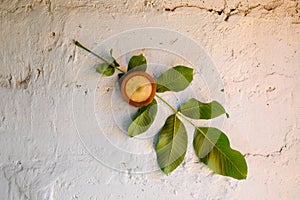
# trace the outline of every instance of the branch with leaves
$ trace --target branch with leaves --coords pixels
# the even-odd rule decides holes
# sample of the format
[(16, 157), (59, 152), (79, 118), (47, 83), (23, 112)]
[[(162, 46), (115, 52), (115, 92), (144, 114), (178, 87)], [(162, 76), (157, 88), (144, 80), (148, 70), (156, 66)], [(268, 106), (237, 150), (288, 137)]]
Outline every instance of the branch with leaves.
[[(200, 127), (194, 124), (191, 119), (212, 119), (224, 114), (229, 117), (222, 105), (216, 101), (207, 103), (203, 103), (196, 99), (192, 98), (183, 104), (177, 109), (170, 104), (157, 93), (172, 92), (178, 92), (187, 88), (193, 80), (193, 69), (188, 67), (179, 65), (171, 68), (159, 76), (155, 81), (155, 97), (169, 107), (174, 112), (166, 120), (163, 126), (158, 133), (158, 137), (155, 148), (158, 164), (163, 173), (168, 175), (182, 163), (186, 155), (188, 139), (186, 128), (182, 120), (194, 126), (194, 131), (193, 146), (198, 159), (216, 173), (222, 175), (231, 177), (237, 179), (246, 179), (247, 175), (247, 164), (243, 155), (238, 151), (231, 148), (228, 138), (221, 130), (213, 127)], [(105, 62), (96, 66), (96, 71), (101, 74), (108, 76), (113, 75), (117, 69), (120, 73), (118, 75), (120, 82), (132, 72), (140, 71), (145, 73), (147, 69), (147, 63), (146, 59), (142, 54), (138, 55), (132, 56), (128, 64), (127, 71), (121, 68), (112, 54), (112, 49), (110, 52), (111, 57), (109, 60), (100, 56), (83, 46), (78, 41), (74, 41), (75, 45), (87, 51)], [(134, 137), (143, 133), (148, 130), (153, 123), (157, 113), (157, 99), (151, 98), (149, 102), (145, 101), (146, 105), (140, 107), (134, 115), (131, 123), (128, 127), (128, 136)], [(141, 87), (136, 87), (137, 91)], [(147, 87), (142, 86), (142, 89)]]

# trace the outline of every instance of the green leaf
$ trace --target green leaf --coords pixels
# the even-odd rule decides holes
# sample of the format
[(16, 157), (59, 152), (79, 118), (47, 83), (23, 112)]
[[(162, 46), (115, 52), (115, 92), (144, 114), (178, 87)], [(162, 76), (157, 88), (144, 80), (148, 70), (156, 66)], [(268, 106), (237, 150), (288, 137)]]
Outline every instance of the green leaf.
[(132, 56), (128, 64), (128, 70), (126, 71), (135, 70), (146, 71), (147, 66), (147, 62), (145, 56), (144, 58), (143, 54), (139, 54), (141, 55), (133, 56)]
[(153, 100), (150, 104), (139, 109), (135, 115), (131, 124), (130, 125), (128, 129), (128, 133), (130, 137), (133, 137), (142, 133), (146, 131), (152, 124), (156, 115), (157, 111), (157, 103), (155, 99), (153, 99)]
[(111, 57), (113, 60), (114, 61), (110, 64), (112, 67), (116, 67), (120, 66), (119, 63), (118, 64), (115, 58), (114, 58), (112, 54), (113, 54), (113, 49), (111, 49), (110, 52)]
[(186, 153), (187, 147), (187, 133), (184, 124), (177, 118), (175, 114), (169, 116), (166, 121), (164, 125), (160, 131), (158, 137), (158, 141), (156, 145), (156, 151), (158, 163), (162, 171), (167, 175), (174, 170), (181, 164), (184, 159)]
[(108, 76), (110, 76), (114, 74), (115, 70), (116, 69), (112, 66), (106, 63), (102, 63), (100, 64), (96, 67), (96, 71), (101, 74)]
[(182, 104), (179, 110), (182, 114), (190, 118), (197, 119), (211, 119), (219, 116), (223, 114), (226, 114), (227, 117), (229, 117), (222, 105), (216, 101), (213, 101), (209, 103), (203, 103), (193, 98), (186, 102), (187, 103)]
[(190, 83), (193, 79), (193, 70), (194, 69), (183, 66), (176, 66), (168, 70), (159, 76), (157, 80), (157, 92), (161, 93), (163, 92), (170, 91), (174, 91), (176, 92), (184, 90)]
[(215, 128), (207, 127), (197, 127), (195, 131), (193, 143), (196, 155), (198, 156), (199, 160), (205, 164), (211, 169), (215, 172), (221, 175), (228, 176), (237, 179), (246, 179), (247, 175), (247, 164), (243, 155), (239, 152), (233, 149), (231, 149), (229, 141), (226, 135), (221, 131)]

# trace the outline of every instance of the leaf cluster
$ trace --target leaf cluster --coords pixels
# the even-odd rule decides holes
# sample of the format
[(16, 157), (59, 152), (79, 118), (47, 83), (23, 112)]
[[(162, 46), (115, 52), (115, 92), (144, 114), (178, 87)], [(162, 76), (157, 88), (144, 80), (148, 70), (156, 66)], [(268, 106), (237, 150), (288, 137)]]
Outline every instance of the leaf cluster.
[[(190, 99), (184, 103), (177, 110), (173, 107), (159, 95), (155, 96), (169, 106), (175, 112), (168, 117), (158, 134), (158, 139), (155, 146), (158, 164), (163, 172), (167, 175), (176, 169), (184, 160), (187, 150), (188, 137), (185, 126), (181, 119), (183, 119), (194, 126), (194, 131), (193, 146), (198, 159), (216, 173), (222, 175), (231, 177), (237, 179), (246, 179), (247, 175), (247, 164), (243, 155), (238, 151), (231, 148), (229, 140), (225, 133), (218, 129), (213, 127), (198, 127), (190, 119), (198, 119), (209, 120), (220, 116), (224, 114), (229, 117), (224, 108), (219, 102), (215, 101), (204, 103), (194, 98)], [(161, 74), (156, 80), (156, 93), (173, 92), (178, 92), (187, 88), (193, 80), (193, 69), (182, 65), (178, 65)], [(114, 74), (116, 69), (122, 72), (118, 74), (120, 81), (126, 73), (136, 70), (146, 71), (147, 67), (147, 63), (146, 59), (142, 54), (138, 55), (132, 56), (128, 63), (127, 72), (123, 71), (118, 63), (112, 54), (112, 49), (110, 52), (111, 60), (108, 60), (96, 54), (82, 45), (78, 41), (74, 41), (75, 45), (87, 51), (105, 62), (100, 64), (96, 68), (97, 72), (106, 76), (110, 76)], [(130, 137), (135, 137), (147, 131), (154, 122), (157, 112), (157, 101), (154, 99), (149, 105), (139, 108), (133, 117), (131, 123), (128, 128), (128, 133)]]
[[(168, 117), (158, 134), (158, 139), (155, 148), (157, 156), (157, 160), (161, 170), (167, 175), (177, 168), (184, 160), (187, 150), (188, 137), (185, 126), (181, 119), (184, 119), (195, 127), (194, 131), (193, 146), (198, 159), (216, 173), (238, 179), (245, 179), (247, 176), (247, 165), (244, 156), (238, 151), (231, 148), (230, 143), (226, 135), (219, 129), (212, 127), (198, 127), (189, 119), (200, 119), (209, 120), (220, 116), (224, 114), (229, 117), (224, 108), (219, 102), (215, 101), (204, 103), (194, 98), (189, 99), (189, 100), (176, 109), (169, 104), (158, 95), (156, 96), (171, 107), (174, 113)], [(162, 93), (171, 91), (178, 92), (187, 88), (193, 80), (193, 69), (188, 67), (179, 65), (171, 68), (162, 74), (156, 79), (157, 89), (156, 93)], [(134, 116), (132, 121), (128, 129), (129, 136), (133, 137), (143, 133), (149, 129), (155, 118), (157, 113), (157, 101), (154, 99), (150, 105), (140, 108)]]

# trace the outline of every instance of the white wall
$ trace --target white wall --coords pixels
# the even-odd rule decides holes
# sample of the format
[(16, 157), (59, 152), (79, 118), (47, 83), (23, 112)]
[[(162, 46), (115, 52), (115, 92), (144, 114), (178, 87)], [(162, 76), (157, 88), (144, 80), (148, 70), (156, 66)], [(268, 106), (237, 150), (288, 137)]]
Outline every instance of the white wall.
[[(300, 0), (274, 1), (210, 1), (152, 1), (116, 0), (108, 1), (18, 0), (5, 0), (0, 3), (0, 153), (0, 199), (92, 199), (263, 199), (297, 199), (300, 194), (300, 142), (299, 76), (300, 72)], [(116, 92), (113, 79), (98, 78), (108, 91), (108, 100), (90, 105), (86, 98), (92, 98), (96, 90), (94, 86), (87, 83), (85, 78), (95, 78), (96, 75), (78, 76), (84, 65), (95, 60), (72, 44), (72, 39), (76, 39), (93, 48), (111, 36), (117, 38), (116, 33), (143, 27), (155, 27), (166, 28), (180, 33), (184, 39), (190, 38), (200, 45), (215, 64), (216, 69), (223, 87), (211, 92), (223, 96), (221, 100), (231, 117), (227, 120), (222, 119), (220, 128), (226, 132), (233, 147), (245, 154), (249, 169), (248, 178), (243, 182), (211, 173), (206, 167), (198, 163), (190, 146), (185, 162), (168, 177), (156, 169), (146, 173), (136, 173), (134, 156), (126, 162), (130, 167), (122, 166), (119, 162), (123, 157), (104, 149), (102, 153), (109, 156), (107, 167), (88, 153), (90, 146), (81, 142), (80, 138), (97, 138), (102, 132), (92, 128), (94, 113), (90, 113), (88, 109), (75, 112), (72, 106), (75, 91), (77, 102), (82, 103), (82, 107), (109, 114), (111, 101), (110, 95)], [(110, 137), (124, 146), (119, 149), (144, 152), (150, 158), (156, 158), (150, 141), (132, 142), (115, 126)], [(170, 57), (144, 51), (151, 61), (169, 64), (176, 64), (181, 60), (170, 61)], [(117, 58), (121, 52), (124, 40), (112, 44)], [(198, 89), (205, 101), (212, 97)], [(129, 58), (125, 56), (120, 58), (123, 64)], [(91, 127), (86, 133), (80, 127)], [(101, 146), (101, 141), (94, 140), (95, 144)], [(162, 124), (158, 122), (154, 127), (159, 128)], [(155, 167), (156, 163), (144, 163)], [(193, 48), (188, 51), (193, 57)], [(162, 42), (167, 39), (162, 37)], [(223, 93), (218, 90), (224, 89)]]

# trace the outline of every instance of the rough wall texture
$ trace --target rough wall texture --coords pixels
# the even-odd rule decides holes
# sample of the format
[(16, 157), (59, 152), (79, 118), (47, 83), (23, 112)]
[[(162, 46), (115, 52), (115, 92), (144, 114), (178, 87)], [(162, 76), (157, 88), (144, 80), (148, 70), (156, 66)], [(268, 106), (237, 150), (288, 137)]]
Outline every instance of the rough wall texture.
[[(0, 7), (0, 155), (0, 199), (140, 199), (298, 199), (300, 194), (300, 106), (300, 0), (276, 0), (243, 0), (239, 1), (213, 0), (195, 1), (147, 0), (143, 1), (127, 0), (98, 1), (94, 0), (83, 1), (79, 0), (0, 0)], [(87, 153), (76, 133), (72, 110), (72, 93), (77, 84), (76, 79), (79, 64), (88, 56), (72, 44), (71, 40), (75, 38), (94, 48), (98, 43), (112, 35), (129, 29), (149, 26), (162, 27), (177, 31), (201, 44), (216, 65), (224, 84), (225, 106), (231, 116), (225, 123), (223, 128), (228, 134), (234, 147), (244, 153), (249, 167), (249, 174), (247, 180), (239, 181), (213, 174), (203, 166), (192, 162), (187, 162), (167, 177), (158, 171), (142, 174), (132, 174), (130, 169), (125, 172), (116, 171), (102, 165)]]

